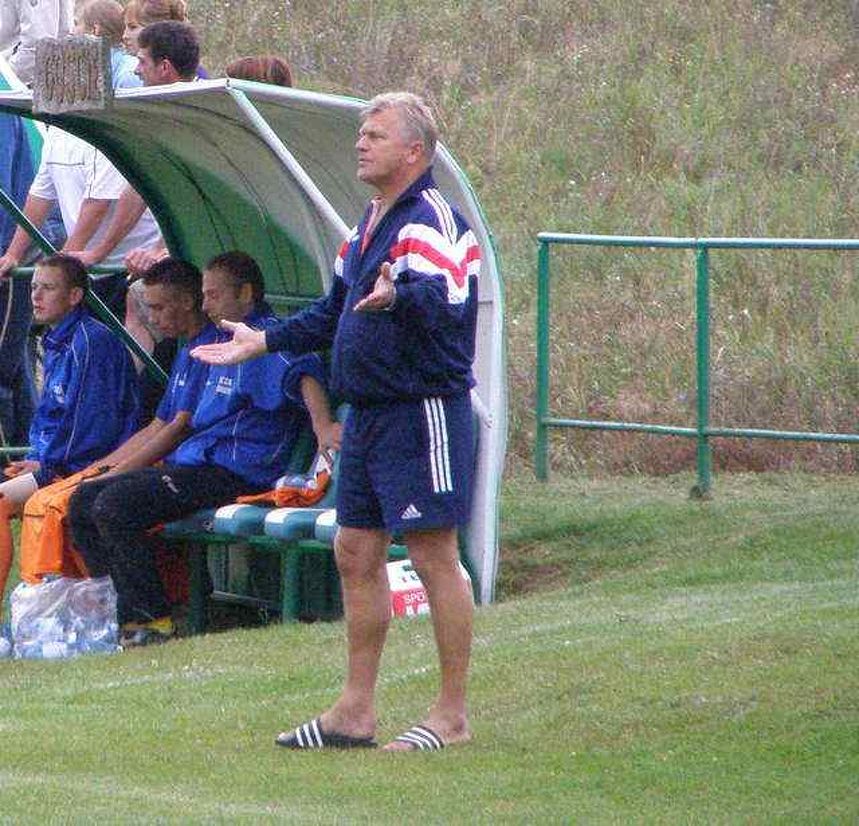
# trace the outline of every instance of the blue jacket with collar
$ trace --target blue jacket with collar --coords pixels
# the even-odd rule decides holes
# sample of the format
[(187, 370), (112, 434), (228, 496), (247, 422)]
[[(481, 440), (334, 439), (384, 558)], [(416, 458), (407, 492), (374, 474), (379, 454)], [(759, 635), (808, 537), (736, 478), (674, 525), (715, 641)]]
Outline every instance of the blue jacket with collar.
[[(472, 372), (477, 310), (477, 279), (480, 267), (480, 251), (474, 234), (461, 215), (443, 199), (429, 169), (404, 192), (373, 227), (378, 204), (373, 200), (360, 223), (338, 251), (331, 291), (308, 308), (266, 331), (267, 349), (300, 352), (332, 346), (332, 390), (336, 396), (358, 407), (467, 392), (475, 383)], [(371, 292), (383, 262), (391, 263), (397, 297), (389, 312), (354, 312), (355, 303)]]
[(80, 470), (113, 450), (136, 431), (139, 414), (138, 378), (131, 358), (123, 343), (101, 322), (80, 305), (69, 313), (44, 335), (44, 378), (42, 395), (30, 427), (30, 448), (26, 458), (40, 462), (40, 469), (35, 475), (40, 486)]
[[(286, 353), (276, 353), (239, 365), (212, 365), (192, 420), (192, 434), (177, 447), (170, 459), (174, 464), (189, 466), (217, 465), (231, 471), (248, 482), (250, 489), (263, 489), (271, 486), (285, 471), (297, 438), (308, 420), (300, 389), (301, 378), (308, 374), (326, 386), (325, 367), (317, 353), (295, 358)], [(256, 329), (268, 328), (279, 321), (268, 306), (261, 302), (244, 321)], [(224, 341), (228, 336), (219, 332), (219, 338)]]
[[(197, 407), (208, 377), (209, 365), (190, 357), (190, 352), (194, 347), (215, 342), (218, 338), (219, 330), (213, 323), (209, 322), (180, 348), (174, 360), (167, 384), (155, 414), (156, 418), (165, 423), (171, 423), (180, 412), (193, 414)], [(175, 450), (163, 460), (169, 463), (175, 460)]]

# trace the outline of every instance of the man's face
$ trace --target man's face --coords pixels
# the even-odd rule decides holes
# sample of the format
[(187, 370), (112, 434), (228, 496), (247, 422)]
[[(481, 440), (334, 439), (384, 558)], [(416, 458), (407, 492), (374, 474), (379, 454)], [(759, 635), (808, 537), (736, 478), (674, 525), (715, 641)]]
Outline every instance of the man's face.
[(139, 47), (137, 51), (138, 62), (135, 72), (142, 81), (144, 86), (166, 85), (172, 83), (176, 80), (175, 72), (170, 61), (165, 58), (155, 61), (147, 48)]
[(214, 270), (204, 270), (202, 281), (203, 303), (203, 310), (214, 323), (218, 323), (223, 320), (232, 321), (241, 321), (250, 310), (250, 304), (248, 296), (250, 289), (249, 285), (243, 285), (239, 289), (231, 275), (215, 268)]
[(396, 184), (404, 175), (408, 175), (413, 164), (421, 158), (422, 146), (421, 142), (407, 141), (403, 136), (397, 109), (387, 109), (366, 118), (359, 130), (356, 148), (358, 153), (357, 176), (361, 181), (379, 189)]
[(152, 323), (165, 337), (170, 338), (186, 337), (188, 333), (188, 323), (193, 305), (193, 299), (186, 292), (164, 284), (144, 284), (143, 299), (149, 314), (149, 318)]
[(47, 266), (37, 266), (32, 279), (31, 288), (31, 297), (34, 321), (43, 324), (54, 325), (79, 304), (83, 297), (83, 291), (78, 287), (68, 288), (64, 274), (59, 268)]

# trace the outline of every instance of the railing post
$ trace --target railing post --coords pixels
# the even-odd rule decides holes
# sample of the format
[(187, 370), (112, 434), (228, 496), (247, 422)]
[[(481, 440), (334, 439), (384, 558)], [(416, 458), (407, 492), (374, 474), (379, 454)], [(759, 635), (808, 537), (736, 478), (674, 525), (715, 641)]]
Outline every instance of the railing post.
[(549, 241), (540, 240), (538, 260), (537, 309), (536, 333), (537, 349), (536, 425), (535, 442), (535, 473), (538, 480), (546, 481), (548, 477), (548, 447), (546, 418), (548, 414), (549, 384), (549, 303), (550, 299), (549, 276)]
[(690, 493), (693, 497), (708, 498), (711, 490), (712, 462), (712, 452), (708, 434), (710, 423), (710, 314), (709, 249), (700, 241), (696, 249), (696, 369), (697, 391), (697, 483)]

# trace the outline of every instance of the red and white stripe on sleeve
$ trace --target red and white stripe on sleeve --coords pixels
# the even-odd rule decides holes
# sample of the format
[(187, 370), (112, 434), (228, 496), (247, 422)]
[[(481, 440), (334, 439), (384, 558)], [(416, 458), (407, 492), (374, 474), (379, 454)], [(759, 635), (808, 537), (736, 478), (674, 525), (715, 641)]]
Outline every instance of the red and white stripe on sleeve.
[(469, 295), (469, 276), (480, 274), (480, 250), (473, 232), (469, 229), (459, 238), (457, 225), (453, 212), (447, 203), (434, 188), (422, 192), (423, 199), (433, 208), (439, 225), (439, 229), (423, 224), (411, 223), (403, 226), (391, 251), (392, 274), (396, 277), (407, 270), (428, 275), (442, 276), (446, 281), (448, 292), (448, 302), (452, 304), (465, 303)]

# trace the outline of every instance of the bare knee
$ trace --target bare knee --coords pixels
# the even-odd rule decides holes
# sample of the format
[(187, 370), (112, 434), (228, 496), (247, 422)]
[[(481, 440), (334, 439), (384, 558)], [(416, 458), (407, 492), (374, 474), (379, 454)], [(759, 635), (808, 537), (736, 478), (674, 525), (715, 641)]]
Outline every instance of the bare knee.
[(347, 528), (339, 528), (335, 538), (334, 547), (337, 566), (341, 577), (345, 579), (365, 579), (377, 576), (384, 566), (390, 537), (386, 532), (379, 530)]
[(425, 584), (439, 577), (446, 577), (458, 572), (459, 553), (455, 529), (430, 531), (409, 534), (406, 539), (410, 559), (418, 575)]

